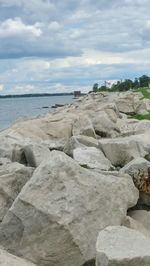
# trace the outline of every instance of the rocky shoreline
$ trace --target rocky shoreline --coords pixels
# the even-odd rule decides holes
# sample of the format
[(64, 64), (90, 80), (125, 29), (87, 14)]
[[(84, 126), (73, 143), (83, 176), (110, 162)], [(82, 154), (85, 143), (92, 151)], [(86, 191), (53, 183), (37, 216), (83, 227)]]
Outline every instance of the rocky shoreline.
[(150, 166), (150, 120), (139, 121), (128, 117), (133, 114), (146, 114), (150, 112), (150, 100), (144, 99), (142, 94), (137, 92), (111, 93), (105, 92), (103, 93), (92, 93), (80, 98), (73, 103), (56, 109), (53, 113), (48, 113), (44, 117), (18, 122), (8, 129), (0, 132), (0, 244), (1, 248), (0, 255), (0, 265), (16, 265), (59, 266), (116, 266), (120, 265), (129, 266), (150, 265), (150, 255), (149, 251), (150, 243), (150, 210), (149, 177), (148, 170)]

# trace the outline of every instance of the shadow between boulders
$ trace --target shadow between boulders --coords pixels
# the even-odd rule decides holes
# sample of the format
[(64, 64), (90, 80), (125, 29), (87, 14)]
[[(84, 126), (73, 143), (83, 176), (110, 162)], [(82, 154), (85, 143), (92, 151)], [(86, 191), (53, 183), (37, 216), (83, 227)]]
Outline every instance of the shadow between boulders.
[(96, 261), (94, 260), (96, 259), (91, 259), (93, 260), (90, 260), (84, 263), (82, 266), (95, 266)]

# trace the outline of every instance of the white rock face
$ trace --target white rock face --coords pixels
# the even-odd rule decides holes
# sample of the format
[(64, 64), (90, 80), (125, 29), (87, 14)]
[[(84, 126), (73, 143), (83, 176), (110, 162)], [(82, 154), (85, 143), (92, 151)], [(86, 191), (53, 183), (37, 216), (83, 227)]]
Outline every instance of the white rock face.
[(125, 118), (127, 119), (118, 119), (117, 122), (117, 126), (119, 127), (121, 134), (119, 135), (124, 136), (128, 136), (137, 134), (141, 134), (145, 132), (150, 129), (150, 121), (148, 120), (140, 120), (140, 121), (136, 119), (133, 119), (129, 118), (131, 119)]
[(123, 166), (125, 165), (135, 158), (140, 157), (140, 156), (142, 152), (135, 141), (131, 138), (129, 137), (125, 137), (127, 138), (123, 138), (107, 139), (99, 140), (100, 145), (102, 150), (105, 155), (111, 162), (114, 166)]
[(121, 226), (111, 226), (104, 229), (104, 230), (100, 232), (97, 240), (96, 249), (96, 266), (122, 266), (120, 265), (127, 266), (149, 266), (150, 264), (150, 238), (146, 237), (142, 234), (134, 230), (126, 228), (127, 227)]
[(121, 97), (119, 98), (115, 101), (118, 109), (119, 109), (120, 112), (127, 114), (131, 114), (135, 112), (134, 98), (131, 94), (131, 97), (129, 94), (129, 96), (121, 98)]
[(36, 265), (28, 261), (15, 256), (1, 249), (0, 250), (0, 266), (36, 266)]
[(82, 135), (77, 135), (79, 136), (72, 136), (66, 143), (64, 147), (63, 151), (70, 156), (73, 156), (73, 150), (80, 147), (82, 148), (83, 146), (83, 148), (88, 147), (94, 147), (99, 148), (99, 144), (98, 140), (92, 137), (90, 137)]
[(61, 109), (63, 110), (52, 114), (51, 112), (43, 117), (42, 117), (31, 120), (15, 123), (10, 129), (6, 130), (8, 136), (14, 136), (18, 138), (27, 139), (29, 139), (35, 142), (41, 141), (45, 141), (50, 139), (60, 139), (67, 138), (71, 137), (72, 131), (72, 127), (74, 123), (74, 122), (77, 118), (77, 116), (75, 113), (70, 111), (68, 114), (65, 109)]
[(25, 166), (16, 162), (13, 163), (5, 164), (1, 166), (0, 167), (0, 220), (2, 220), (4, 216), (21, 190), (22, 188), (30, 178), (31, 177), (33, 172), (33, 168), (29, 167), (25, 167)]
[(136, 113), (144, 115), (144, 114), (148, 114), (150, 111), (150, 100), (148, 99), (144, 99), (140, 101), (136, 108)]
[(84, 115), (80, 115), (78, 119), (77, 119), (73, 125), (72, 134), (75, 135), (83, 135), (96, 138), (95, 130), (94, 129), (91, 121), (88, 116)]
[(40, 166), (39, 165), (43, 160), (49, 156), (50, 152), (49, 148), (47, 146), (40, 144), (42, 145), (38, 145), (33, 143), (33, 144), (28, 145), (23, 148), (23, 149), (25, 156), (27, 162), (29, 166), (34, 167)]
[(80, 165), (90, 169), (94, 169), (109, 170), (113, 169), (113, 166), (112, 166), (110, 161), (105, 157), (101, 150), (98, 149), (94, 147), (84, 147), (80, 148), (76, 148), (73, 152), (73, 156), (74, 160), (78, 162)]
[(4, 246), (16, 254), (32, 261), (41, 266), (81, 266), (87, 261), (95, 258), (95, 245), (98, 232), (109, 225), (120, 225), (126, 214), (127, 209), (136, 204), (138, 197), (138, 192), (133, 183), (131, 178), (126, 178), (118, 176), (101, 174), (82, 168), (72, 159), (63, 153), (57, 151), (53, 151), (47, 160), (43, 161), (35, 171), (32, 177), (26, 184), (3, 220), (0, 230), (0, 244)]
[(93, 123), (93, 124), (96, 134), (100, 136), (101, 137), (114, 137), (118, 136), (119, 132), (120, 132), (118, 126), (111, 120), (109, 116), (105, 111), (101, 111), (96, 114), (95, 115), (92, 121)]
[[(21, 143), (19, 139), (15, 138), (15, 136), (13, 137), (9, 136), (5, 135), (7, 136), (1, 136), (0, 134), (0, 158), (7, 158), (12, 161), (19, 161), (17, 162), (21, 161), (22, 153), (22, 149), (23, 145)], [(0, 133), (2, 134), (1, 131)]]

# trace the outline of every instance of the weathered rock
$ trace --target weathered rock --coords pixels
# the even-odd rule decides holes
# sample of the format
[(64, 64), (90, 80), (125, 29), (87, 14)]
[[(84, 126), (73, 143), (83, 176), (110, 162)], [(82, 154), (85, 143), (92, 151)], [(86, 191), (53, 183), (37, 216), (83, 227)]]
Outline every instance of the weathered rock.
[(28, 261), (15, 256), (2, 249), (0, 249), (0, 266), (36, 266), (36, 265)]
[(43, 160), (49, 156), (50, 152), (49, 148), (45, 145), (30, 144), (30, 145), (25, 146), (23, 149), (27, 163), (29, 166), (34, 167), (40, 166), (39, 165)]
[(99, 146), (99, 141), (94, 138), (82, 135), (77, 135), (79, 136), (73, 136), (67, 141), (63, 151), (67, 154), (72, 157), (73, 155), (73, 150), (80, 147), (86, 147), (84, 146), (90, 147), (94, 147), (98, 148)]
[(149, 254), (150, 246), (150, 238), (145, 236), (139, 232), (135, 231), (136, 230), (129, 229), (123, 226), (111, 226), (106, 228), (102, 231), (99, 234), (96, 246), (96, 265), (99, 266), (116, 266), (120, 265), (127, 266), (146, 266), (150, 265), (150, 252)]
[(121, 172), (127, 173), (128, 174), (132, 176), (132, 177), (136, 177), (136, 175), (138, 179), (138, 175), (140, 171), (143, 171), (144, 174), (147, 175), (147, 170), (149, 166), (150, 168), (150, 162), (143, 158), (137, 158), (131, 161), (123, 167), (120, 171)]
[(118, 119), (117, 122), (117, 126), (119, 127), (121, 134), (119, 135), (124, 136), (128, 136), (137, 134), (141, 134), (145, 132), (150, 129), (150, 121), (148, 120), (140, 120), (140, 121), (136, 119), (131, 119), (131, 118), (129, 119)]
[(42, 140), (42, 143), (40, 143), (46, 145), (49, 149), (50, 151), (55, 150), (63, 151), (64, 148), (68, 140), (67, 138), (67, 141), (64, 137), (64, 139), (62, 138), (60, 139), (56, 139), (50, 140), (52, 139), (43, 142)]
[(129, 211), (128, 215), (134, 219), (135, 220), (139, 222), (150, 232), (150, 211), (142, 210), (132, 210), (134, 211)]
[(119, 111), (126, 114), (130, 114), (135, 113), (134, 99), (132, 95), (130, 96), (129, 96), (122, 98), (121, 97), (119, 98), (115, 101), (118, 109), (119, 109)]
[(127, 92), (125, 93), (120, 93), (116, 99), (115, 98), (115, 102), (119, 111), (126, 114), (131, 114), (136, 113), (136, 109), (143, 97), (142, 93), (137, 93)]
[(142, 223), (137, 220), (132, 218), (133, 217), (127, 216), (126, 216), (122, 223), (122, 225), (127, 227), (131, 229), (133, 229), (143, 234), (147, 237), (150, 237), (150, 231), (146, 229)]
[(78, 119), (74, 122), (72, 132), (72, 134), (76, 136), (77, 135), (83, 135), (96, 138), (95, 130), (94, 129), (91, 121), (88, 116), (84, 115), (80, 115)]
[(135, 123), (134, 128), (133, 128), (135, 133), (141, 133), (145, 131), (150, 129), (150, 121), (148, 120), (140, 120), (142, 121), (138, 121), (138, 123)]
[(124, 138), (108, 139), (99, 140), (100, 145), (102, 150), (105, 155), (111, 162), (114, 166), (120, 166), (120, 167), (125, 165), (135, 158), (138, 157), (140, 157), (141, 153), (139, 148), (137, 144), (134, 140), (128, 137)]
[(17, 161), (22, 162), (23, 157), (22, 156), (22, 149), (23, 145), (21, 144), (20, 140), (14, 137), (9, 136), (5, 135), (7, 136), (0, 136), (0, 158), (6, 158), (12, 161)]
[(118, 127), (117, 126), (115, 122), (114, 124), (113, 120), (112, 122), (108, 115), (105, 111), (102, 111), (98, 113), (94, 116), (93, 121), (92, 119), (93, 124), (96, 134), (100, 136), (101, 137), (113, 137), (118, 136), (119, 132), (120, 132)]
[(95, 257), (95, 245), (98, 232), (109, 225), (120, 225), (126, 214), (127, 209), (135, 205), (138, 198), (138, 192), (133, 183), (131, 177), (127, 178), (101, 174), (82, 168), (71, 158), (61, 152), (53, 151), (47, 160), (43, 161), (35, 171), (32, 177), (24, 187), (7, 214), (3, 220), (0, 230), (0, 244), (15, 253), (36, 263), (41, 266), (57, 265), (58, 266), (80, 266)]
[(83, 147), (81, 148), (77, 148), (73, 150), (73, 156), (74, 160), (78, 162), (80, 165), (90, 169), (94, 169), (109, 170), (113, 169), (113, 166), (112, 166), (110, 161), (105, 157), (102, 151), (94, 147)]
[(45, 141), (51, 139), (59, 139), (64, 138), (66, 139), (70, 137), (72, 133), (72, 127), (74, 123), (74, 122), (77, 118), (77, 115), (73, 112), (68, 112), (64, 108), (64, 110), (52, 114), (50, 113), (42, 117), (31, 120), (15, 123), (10, 129), (6, 130), (8, 136), (15, 136), (19, 139), (20, 138), (25, 139), (29, 139), (35, 142), (41, 141)]
[(144, 114), (148, 114), (150, 111), (150, 100), (148, 99), (142, 99), (139, 103), (136, 108), (136, 113), (144, 115)]
[(9, 164), (5, 164), (1, 166), (0, 167), (0, 221), (1, 221), (8, 210), (11, 206), (13, 202), (25, 184), (30, 178), (33, 172), (33, 168), (27, 167), (26, 167), (23, 165), (16, 162)]

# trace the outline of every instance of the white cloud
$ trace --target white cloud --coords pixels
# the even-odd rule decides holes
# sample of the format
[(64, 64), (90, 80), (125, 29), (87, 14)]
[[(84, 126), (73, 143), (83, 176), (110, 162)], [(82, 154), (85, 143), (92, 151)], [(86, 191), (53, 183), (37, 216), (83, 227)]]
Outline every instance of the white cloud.
[(42, 32), (39, 26), (41, 25), (38, 23), (33, 24), (35, 25), (27, 25), (22, 22), (21, 18), (16, 18), (14, 19), (8, 19), (4, 21), (0, 24), (0, 37), (2, 38), (14, 36), (23, 35), (30, 35), (36, 37), (37, 37), (41, 36)]
[(0, 84), (0, 92), (4, 90), (4, 85), (2, 84)]
[(14, 87), (14, 92), (18, 93), (22, 93), (20, 94), (25, 93), (32, 93), (30, 92), (34, 91), (34, 86), (29, 84), (25, 85), (18, 85)]
[(34, 83), (34, 92), (42, 90), (54, 89), (58, 91), (69, 90), (73, 88), (84, 88), (96, 81), (126, 78), (130, 78), (144, 74), (149, 74), (150, 64), (150, 20), (149, 16), (150, 0), (100, 0), (96, 1), (90, 0), (29, 0), (0, 0), (0, 58), (5, 60), (0, 60), (0, 79), (2, 84), (12, 82), (26, 85), (18, 85), (17, 91), (25, 90), (30, 91), (31, 87), (25, 86), (29, 83)]
[(53, 31), (57, 31), (57, 30), (61, 29), (61, 24), (56, 21), (54, 21), (48, 24), (48, 29)]

